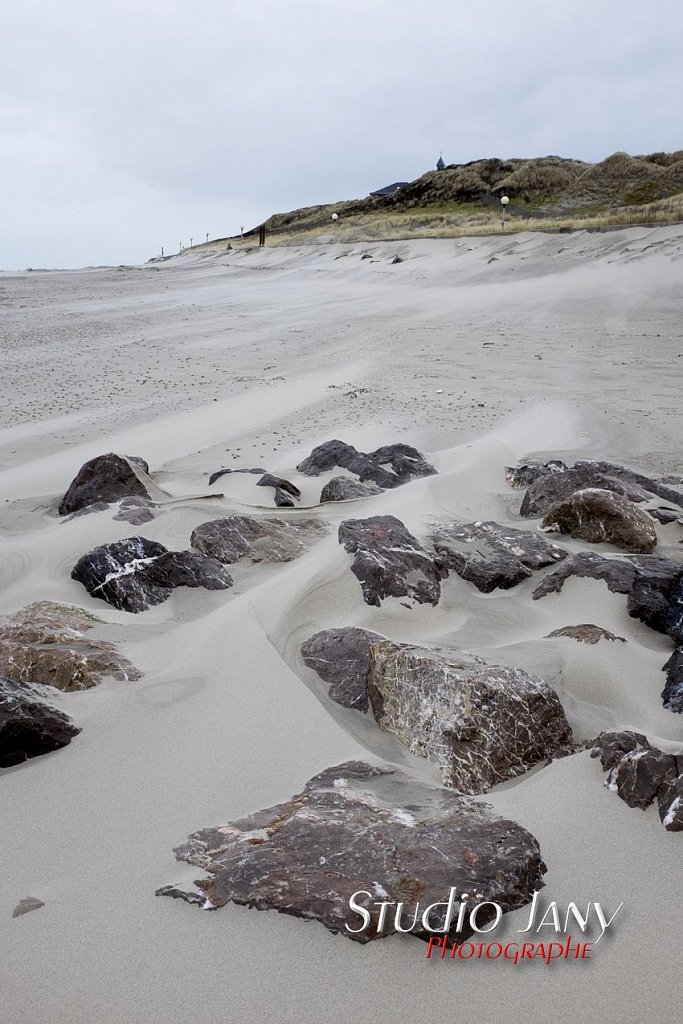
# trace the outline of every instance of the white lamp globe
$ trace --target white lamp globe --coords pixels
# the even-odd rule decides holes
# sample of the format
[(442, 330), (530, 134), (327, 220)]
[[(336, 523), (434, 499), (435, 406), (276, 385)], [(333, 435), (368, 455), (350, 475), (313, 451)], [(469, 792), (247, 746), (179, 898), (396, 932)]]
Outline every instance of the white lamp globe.
[(331, 218), (333, 222), (338, 220), (338, 215), (337, 213), (333, 213)]
[(505, 208), (509, 203), (510, 201), (509, 196), (505, 195), (501, 197), (501, 203)]

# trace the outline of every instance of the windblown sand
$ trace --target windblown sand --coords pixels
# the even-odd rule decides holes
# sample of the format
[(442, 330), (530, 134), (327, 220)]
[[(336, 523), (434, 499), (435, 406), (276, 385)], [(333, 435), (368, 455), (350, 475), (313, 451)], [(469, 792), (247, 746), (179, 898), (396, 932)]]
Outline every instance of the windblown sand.
[[(636, 728), (667, 749), (682, 750), (683, 720), (660, 705), (667, 640), (627, 616), (624, 599), (596, 581), (570, 579), (562, 593), (532, 603), (533, 582), (485, 597), (454, 574), (445, 582), (439, 607), (366, 606), (335, 534), (342, 518), (392, 512), (423, 539), (433, 518), (489, 519), (516, 525), (522, 493), (506, 487), (503, 468), (526, 456), (605, 457), (655, 475), (682, 472), (683, 230), (659, 228), (602, 233), (234, 251), (213, 250), (143, 267), (0, 275), (2, 346), (0, 461), (0, 615), (42, 598), (79, 604), (111, 622), (122, 652), (144, 673), (142, 679), (54, 697), (83, 729), (68, 748), (1, 772), (0, 1016), (6, 1024), (305, 1022), (473, 1020), (480, 1023), (674, 1020), (680, 1003), (682, 837), (663, 830), (655, 810), (634, 811), (605, 789), (599, 765), (584, 752), (528, 774), (485, 798), (536, 835), (549, 868), (542, 900), (625, 906), (588, 963), (426, 962), (423, 942), (396, 936), (361, 947), (312, 923), (229, 905), (213, 914), (154, 895), (155, 888), (202, 874), (176, 862), (171, 850), (196, 828), (221, 824), (290, 797), (316, 772), (347, 759), (377, 757), (403, 765), (418, 779), (436, 781), (437, 773), (362, 716), (333, 705), (298, 653), (301, 642), (316, 630), (353, 623), (401, 640), (446, 643), (540, 673), (557, 688), (576, 734), (587, 739), (605, 728)], [(187, 548), (192, 527), (206, 520), (272, 501), (248, 476), (222, 478), (205, 499), (182, 499), (209, 491), (208, 474), (222, 467), (263, 467), (300, 485), (305, 505), (316, 506), (324, 478), (303, 478), (294, 467), (315, 445), (334, 436), (367, 450), (397, 440), (417, 446), (440, 473), (371, 499), (316, 510), (334, 529), (305, 556), (287, 565), (237, 567), (231, 591), (177, 590), (167, 603), (134, 617), (91, 599), (69, 573), (79, 557), (95, 545), (140, 533), (174, 548)], [(155, 481), (171, 495), (153, 522), (134, 528), (103, 513), (61, 522), (55, 504), (84, 460), (109, 450), (147, 458)], [(593, 621), (630, 641), (587, 647), (569, 639), (543, 639), (555, 627)], [(658, 527), (660, 553), (681, 558), (680, 526)], [(46, 907), (12, 920), (12, 909), (29, 894)], [(525, 926), (527, 911), (506, 917), (505, 935)]]

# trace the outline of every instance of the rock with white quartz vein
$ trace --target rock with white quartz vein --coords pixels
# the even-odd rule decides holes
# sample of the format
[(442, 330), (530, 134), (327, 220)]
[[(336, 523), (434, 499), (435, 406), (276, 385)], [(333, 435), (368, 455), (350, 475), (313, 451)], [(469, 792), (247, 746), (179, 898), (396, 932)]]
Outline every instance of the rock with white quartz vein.
[(196, 551), (170, 551), (161, 544), (142, 537), (134, 537), (98, 547), (81, 557), (72, 571), (72, 578), (82, 583), (91, 596), (100, 599), (121, 610), (138, 613), (167, 600), (175, 588), (181, 586), (214, 590), (223, 590), (232, 586), (232, 577), (219, 562)]
[(488, 593), (497, 588), (510, 589), (531, 575), (532, 570), (552, 564), (566, 557), (568, 553), (562, 548), (549, 542), (537, 533), (502, 526), (492, 521), (484, 522), (438, 524), (432, 531), (431, 539), (443, 565), (453, 570), (464, 579), (473, 583), (481, 592)]
[[(400, 927), (421, 939), (429, 939), (420, 915), (430, 904), (447, 901), (452, 887), (499, 904), (505, 912), (529, 904), (534, 891), (542, 888), (545, 868), (536, 839), (516, 822), (496, 816), (489, 806), (445, 790), (419, 786), (398, 770), (353, 761), (324, 770), (288, 801), (223, 826), (197, 831), (175, 852), (178, 859), (196, 865), (209, 874), (189, 888), (167, 885), (156, 892), (215, 910), (231, 901), (257, 910), (273, 910), (307, 920), (318, 921), (331, 931), (362, 943), (396, 932), (393, 912), (379, 932), (377, 902), (405, 903)], [(363, 919), (348, 905), (352, 894), (365, 890), (359, 901), (368, 907), (371, 922), (366, 930), (358, 931)], [(435, 930), (445, 925), (445, 906), (434, 909), (427, 922)], [(468, 927), (457, 933), (457, 909), (448, 934), (451, 939), (463, 939), (471, 933)], [(479, 925), (484, 926), (489, 908), (482, 908)]]
[(448, 571), (434, 555), (427, 551), (395, 516), (385, 515), (356, 520), (347, 520), (341, 523), (338, 532), (339, 541), (354, 558), (351, 569), (361, 584), (364, 599), (367, 604), (379, 606), (386, 597), (406, 598), (418, 603), (438, 604), (440, 597), (440, 581), (448, 575)]
[(630, 731), (601, 733), (596, 740), (591, 756), (600, 758), (602, 767), (608, 774), (605, 784), (610, 791), (616, 792), (629, 807), (645, 809), (657, 800), (660, 819), (668, 831), (683, 831), (683, 755), (670, 754), (651, 746), (644, 735)]
[(444, 784), (469, 794), (482, 794), (498, 783), (516, 777), (541, 760), (567, 753), (573, 736), (556, 692), (543, 680), (517, 668), (487, 664), (483, 659), (449, 648), (432, 649), (384, 640), (371, 646), (368, 682), (369, 699), (376, 720), (381, 729), (393, 734), (415, 754), (426, 758), (441, 768)]

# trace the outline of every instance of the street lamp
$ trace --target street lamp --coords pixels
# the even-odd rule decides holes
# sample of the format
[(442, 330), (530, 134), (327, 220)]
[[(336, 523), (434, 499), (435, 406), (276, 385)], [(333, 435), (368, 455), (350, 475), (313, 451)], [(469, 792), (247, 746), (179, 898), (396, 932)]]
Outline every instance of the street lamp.
[(509, 196), (505, 195), (501, 197), (502, 213), (502, 230), (505, 231), (505, 216), (507, 207), (510, 201)]
[(338, 220), (338, 215), (337, 213), (333, 213), (331, 216), (332, 221), (335, 222)]

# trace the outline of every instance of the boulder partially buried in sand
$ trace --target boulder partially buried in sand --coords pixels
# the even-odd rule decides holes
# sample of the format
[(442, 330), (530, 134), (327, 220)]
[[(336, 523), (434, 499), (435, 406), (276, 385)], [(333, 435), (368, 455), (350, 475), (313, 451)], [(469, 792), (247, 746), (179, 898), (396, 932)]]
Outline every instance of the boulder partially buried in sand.
[(601, 733), (596, 740), (591, 756), (600, 758), (602, 769), (609, 772), (605, 785), (620, 796), (629, 807), (645, 809), (657, 800), (660, 819), (668, 831), (683, 831), (683, 756), (666, 753), (650, 745), (644, 735), (630, 731)]
[(413, 479), (436, 474), (436, 469), (427, 462), (422, 454), (411, 446), (400, 444), (384, 446), (370, 453), (362, 453), (350, 445), (338, 440), (331, 440), (315, 448), (305, 460), (297, 466), (298, 470), (306, 475), (317, 476), (338, 467), (343, 468), (358, 476), (361, 482), (372, 481), (384, 489), (392, 489)]
[(385, 640), (371, 646), (368, 691), (374, 716), (380, 728), (395, 735), (413, 753), (428, 759), (441, 769), (444, 785), (472, 795), (484, 793), (496, 784), (518, 776), (538, 762), (567, 753), (572, 742), (572, 733), (557, 694), (545, 681), (518, 668), (487, 664), (484, 660), (453, 649), (424, 648)]
[[(381, 930), (378, 916), (380, 902), (404, 903), (398, 922), (401, 929), (423, 940), (430, 938), (421, 915), (433, 903), (442, 903), (426, 919), (434, 931), (444, 927), (450, 892), (476, 894), (479, 900), (498, 903), (505, 912), (529, 904), (534, 891), (542, 888), (545, 868), (536, 839), (516, 822), (496, 816), (490, 807), (451, 792), (419, 786), (398, 770), (351, 761), (319, 773), (288, 801), (220, 827), (200, 830), (175, 851), (177, 859), (199, 866), (210, 874), (186, 889), (165, 885), (156, 894), (179, 898), (212, 910), (231, 902), (262, 910), (270, 909), (307, 920), (317, 920), (330, 930), (362, 944), (397, 932), (395, 914), (389, 913)], [(361, 890), (366, 890), (357, 897), (370, 913), (369, 926), (360, 931), (364, 919), (350, 907), (350, 898)], [(457, 909), (447, 930), (451, 940), (472, 934), (468, 926), (457, 932)], [(478, 926), (490, 919), (483, 906)]]
[(520, 515), (527, 517), (544, 516), (557, 501), (563, 501), (576, 491), (588, 488), (595, 488), (619, 494), (634, 502), (645, 501), (657, 496), (683, 508), (683, 494), (658, 481), (613, 463), (598, 461), (577, 461), (571, 469), (556, 460), (542, 467), (522, 466), (515, 470), (508, 469), (505, 474), (512, 486), (524, 486), (520, 481), (531, 480), (520, 509)]
[(496, 589), (510, 589), (531, 575), (532, 570), (547, 566), (561, 560), (567, 556), (566, 550), (527, 530), (518, 530), (490, 521), (466, 523), (438, 524), (432, 531), (431, 540), (442, 564), (473, 584), (483, 593), (489, 593)]
[(345, 476), (338, 476), (333, 478), (322, 488), (320, 496), (320, 503), (342, 501), (371, 496), (382, 493), (382, 489), (376, 484), (369, 482), (364, 484)]
[(365, 603), (379, 607), (386, 597), (406, 598), (418, 603), (438, 604), (440, 597), (440, 581), (448, 575), (448, 571), (434, 555), (427, 551), (396, 517), (388, 515), (345, 521), (340, 524), (338, 533), (339, 543), (355, 557), (351, 569), (360, 582)]
[(649, 554), (656, 548), (657, 538), (652, 517), (622, 495), (597, 488), (589, 488), (574, 492), (568, 498), (553, 505), (547, 512), (541, 523), (543, 529), (554, 530), (591, 543), (609, 543), (631, 552)]
[(113, 503), (124, 497), (138, 496), (149, 498), (146, 488), (135, 473), (135, 466), (146, 474), (150, 471), (147, 463), (137, 457), (122, 457), (112, 452), (96, 457), (84, 464), (70, 485), (59, 506), (59, 515), (67, 515), (97, 503)]
[(50, 602), (36, 602), (22, 609), (0, 627), (0, 674), (16, 681), (32, 682), (52, 686), (63, 691), (75, 691), (90, 688), (106, 676), (125, 681), (137, 679), (140, 674), (127, 660), (119, 655), (114, 644), (88, 635), (99, 619), (79, 608)]
[(161, 544), (142, 537), (135, 537), (100, 546), (83, 555), (72, 571), (72, 578), (82, 583), (91, 596), (100, 599), (121, 610), (137, 613), (166, 601), (176, 587), (204, 588), (210, 590), (223, 590), (232, 586), (232, 577), (219, 562), (196, 551), (170, 551)]
[(541, 760), (569, 753), (573, 736), (556, 692), (544, 681), (520, 669), (488, 664), (482, 659), (451, 648), (429, 648), (394, 642), (364, 629), (345, 627), (315, 633), (301, 647), (305, 664), (331, 685), (330, 697), (345, 706), (363, 710), (369, 703), (379, 728), (396, 736), (412, 753), (426, 758), (441, 768), (444, 784), (469, 794), (483, 793), (498, 783), (517, 776)]
[(0, 767), (9, 767), (57, 749), (69, 744), (72, 738), (80, 732), (67, 715), (45, 702), (44, 689), (24, 682), (19, 682), (0, 676)]
[(237, 515), (210, 521), (195, 528), (190, 539), (191, 546), (222, 563), (231, 564), (248, 557), (252, 562), (286, 562), (294, 560), (303, 554), (316, 542), (328, 533), (329, 526), (325, 521), (309, 518), (284, 519), (266, 516), (257, 517)]
[(329, 684), (329, 698), (344, 707), (365, 711), (368, 707), (368, 678), (370, 666), (370, 652), (372, 645), (384, 639), (380, 635), (364, 629), (353, 627), (343, 627), (318, 632), (302, 644), (301, 651), (305, 664), (316, 672), (321, 679)]

